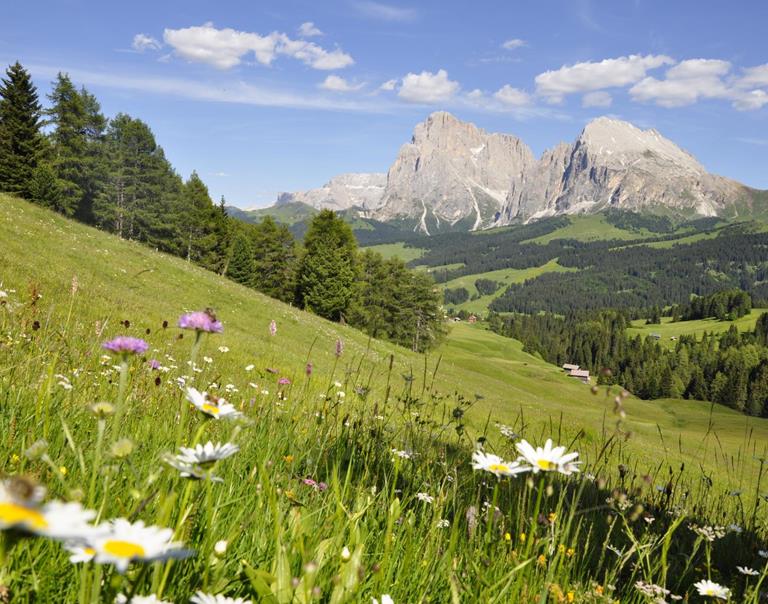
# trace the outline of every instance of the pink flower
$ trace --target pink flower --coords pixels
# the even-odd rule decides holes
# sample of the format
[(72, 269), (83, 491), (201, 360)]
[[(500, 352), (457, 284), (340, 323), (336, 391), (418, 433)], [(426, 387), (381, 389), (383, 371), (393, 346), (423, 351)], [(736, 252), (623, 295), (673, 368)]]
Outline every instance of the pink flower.
[(178, 327), (185, 329), (191, 329), (199, 332), (220, 333), (223, 331), (223, 326), (215, 317), (211, 312), (199, 311), (183, 314), (178, 321)]
[(271, 336), (275, 336), (277, 332), (277, 326), (275, 320), (271, 320), (269, 327), (269, 332)]
[(343, 352), (344, 348), (344, 344), (342, 339), (338, 338), (336, 341), (335, 352), (336, 357), (340, 357)]
[(107, 350), (116, 354), (141, 354), (147, 351), (149, 346), (148, 346), (147, 342), (141, 339), (127, 336), (119, 336), (102, 344), (102, 347)]
[(307, 376), (311, 376), (313, 371), (313, 364), (310, 362), (308, 362), (305, 369), (306, 373)]
[(290, 379), (286, 378), (287, 377), (282, 377), (278, 380), (278, 384), (281, 385), (290, 385), (291, 383)]

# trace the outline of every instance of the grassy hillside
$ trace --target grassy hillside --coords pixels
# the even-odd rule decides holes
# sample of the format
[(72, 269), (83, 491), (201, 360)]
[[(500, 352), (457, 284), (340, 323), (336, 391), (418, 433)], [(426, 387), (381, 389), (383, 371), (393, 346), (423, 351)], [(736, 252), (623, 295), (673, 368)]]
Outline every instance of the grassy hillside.
[(635, 231), (620, 229), (608, 222), (603, 214), (569, 216), (570, 224), (547, 234), (523, 242), (544, 244), (556, 239), (574, 239), (580, 241), (593, 241), (614, 239), (621, 240), (634, 240), (652, 236), (653, 234), (642, 229)]
[(398, 257), (406, 263), (419, 258), (423, 255), (424, 250), (420, 248), (408, 247), (403, 242), (382, 244), (365, 247), (380, 254), (385, 258)]
[(657, 334), (661, 336), (660, 343), (670, 348), (674, 348), (676, 342), (670, 338), (685, 335), (694, 335), (699, 339), (704, 332), (719, 334), (729, 330), (733, 324), (741, 331), (749, 331), (753, 330), (758, 317), (768, 309), (753, 309), (749, 314), (733, 321), (722, 321), (712, 318), (697, 320), (672, 322), (672, 317), (662, 317), (661, 324), (653, 325), (646, 325), (644, 320), (637, 320), (632, 322), (632, 326), (627, 331), (630, 336), (640, 335), (645, 336), (652, 334)]
[[(625, 419), (614, 413), (614, 393), (598, 392), (523, 351), (519, 343), (467, 324), (455, 325), (445, 344), (427, 356), (414, 354), (284, 305), (184, 262), (74, 223), (30, 204), (0, 195), (0, 299), (0, 475), (25, 475), (48, 486), (50, 498), (80, 502), (103, 520), (121, 517), (166, 527), (197, 556), (183, 561), (142, 562), (152, 550), (136, 549), (137, 532), (102, 543), (98, 534), (81, 537), (100, 556), (131, 556), (125, 575), (113, 570), (114, 564), (75, 564), (53, 539), (3, 538), (0, 583), (14, 601), (112, 602), (119, 591), (186, 603), (196, 589), (273, 604), (370, 602), (390, 593), (396, 602), (646, 602), (633, 586), (639, 580), (660, 584), (696, 602), (694, 582), (709, 575), (730, 587), (740, 602), (758, 602), (758, 595), (735, 570), (734, 563), (763, 569), (757, 550), (764, 547), (765, 518), (755, 496), (768, 436), (768, 422), (692, 401), (623, 401)], [(548, 437), (579, 453), (585, 464), (577, 477), (559, 463), (530, 462), (549, 471), (501, 479), (469, 466), (475, 438), (485, 433), (485, 449), (512, 460), (517, 454), (509, 429), (538, 445)], [(232, 457), (196, 468), (201, 480), (187, 480), (163, 461), (179, 446), (209, 441), (238, 444)], [(211, 419), (186, 403), (179, 380), (229, 400), (244, 417), (232, 422)], [(225, 331), (200, 338), (175, 326), (180, 312), (213, 307)], [(138, 357), (103, 356), (102, 342), (120, 333), (147, 340), (150, 350)], [(13, 522), (38, 514), (35, 501), (11, 502), (1, 484), (0, 521)], [(712, 547), (689, 527), (707, 522), (739, 523), (744, 533), (731, 532)], [(98, 415), (91, 406), (100, 400), (113, 403), (117, 415)], [(45, 524), (21, 525), (45, 534)], [(620, 554), (605, 554), (608, 543)], [(27, 492), (17, 484), (14, 498)]]

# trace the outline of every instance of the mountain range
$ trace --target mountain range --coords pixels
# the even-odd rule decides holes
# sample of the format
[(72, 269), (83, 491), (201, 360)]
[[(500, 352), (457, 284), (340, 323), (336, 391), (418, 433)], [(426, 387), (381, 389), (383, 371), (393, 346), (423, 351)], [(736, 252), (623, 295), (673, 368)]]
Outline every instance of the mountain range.
[(631, 211), (669, 214), (682, 217), (703, 216), (741, 216), (762, 208), (766, 194), (724, 177), (710, 174), (693, 156), (653, 129), (643, 130), (625, 121), (602, 116), (588, 123), (572, 144), (560, 143), (537, 159), (529, 147), (519, 138), (511, 134), (489, 133), (444, 111), (433, 113), (415, 127), (411, 141), (403, 145), (387, 173), (342, 173), (319, 189), (279, 194), (275, 206), (257, 212), (287, 214), (294, 203), (298, 207), (352, 212), (361, 217), (429, 234), (450, 230), (473, 230), (530, 222), (546, 217), (567, 214), (593, 213), (612, 208)]

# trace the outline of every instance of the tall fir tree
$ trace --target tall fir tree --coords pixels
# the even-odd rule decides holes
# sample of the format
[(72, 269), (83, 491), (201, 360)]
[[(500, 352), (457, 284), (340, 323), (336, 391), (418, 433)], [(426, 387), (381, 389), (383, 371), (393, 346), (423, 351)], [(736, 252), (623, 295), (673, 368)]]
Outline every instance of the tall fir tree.
[(270, 296), (286, 302), (293, 302), (295, 291), (297, 263), (297, 248), (295, 239), (286, 225), (278, 224), (268, 215), (251, 230), (253, 240), (254, 256), (254, 277), (252, 283), (253, 287)]
[(24, 68), (18, 61), (6, 69), (6, 77), (0, 80), (0, 190), (31, 198), (30, 189), (35, 168), (43, 158), (45, 147), (45, 140), (41, 133), (41, 109), (36, 88), (32, 82), (30, 75)]
[(254, 253), (252, 241), (244, 231), (246, 230), (240, 227), (234, 237), (231, 258), (227, 268), (227, 276), (231, 279), (243, 285), (252, 286), (254, 279)]
[(338, 321), (345, 316), (353, 300), (357, 273), (357, 243), (349, 225), (330, 210), (323, 210), (312, 219), (304, 240), (304, 252), (299, 266), (297, 282), (297, 296), (299, 304), (305, 308), (325, 318)]

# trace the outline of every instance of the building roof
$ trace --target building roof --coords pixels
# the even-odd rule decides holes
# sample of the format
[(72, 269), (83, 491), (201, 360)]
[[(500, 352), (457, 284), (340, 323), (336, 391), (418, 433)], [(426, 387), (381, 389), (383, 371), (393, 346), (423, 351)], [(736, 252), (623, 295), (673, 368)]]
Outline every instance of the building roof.
[(588, 378), (590, 374), (588, 370), (576, 369), (574, 369), (570, 371), (569, 376), (574, 377), (584, 377)]
[(562, 369), (567, 370), (575, 370), (579, 369), (580, 366), (576, 364), (571, 364), (567, 363), (562, 365)]

